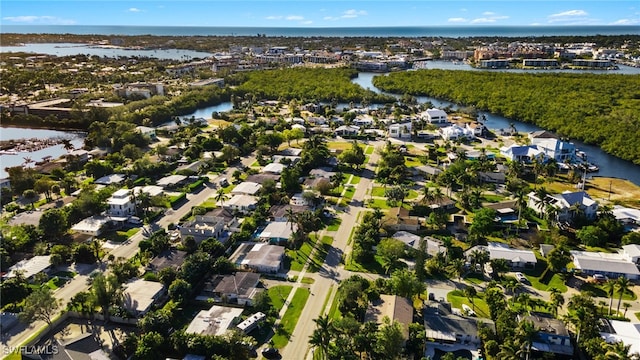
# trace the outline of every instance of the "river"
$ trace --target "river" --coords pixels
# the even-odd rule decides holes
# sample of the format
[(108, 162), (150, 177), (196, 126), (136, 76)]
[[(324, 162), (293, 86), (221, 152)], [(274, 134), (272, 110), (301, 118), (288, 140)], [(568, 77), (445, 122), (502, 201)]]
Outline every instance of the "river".
[[(601, 169), (597, 172), (592, 174), (592, 176), (599, 176), (620, 178), (627, 179), (637, 185), (640, 185), (640, 166), (606, 153), (597, 146), (585, 144), (576, 140), (570, 140), (575, 144), (577, 148), (586, 153), (588, 161), (597, 165)], [(484, 123), (487, 128), (494, 130), (505, 129), (509, 127), (510, 123), (513, 123), (518, 131), (523, 132), (529, 132), (541, 130), (543, 129), (535, 125), (513, 120), (494, 114), (486, 112), (481, 112), (487, 119)], [(372, 84), (373, 77), (381, 74), (373, 73), (364, 73), (360, 72), (358, 77), (351, 80), (355, 83), (378, 93), (383, 93), (396, 96), (398, 95), (383, 92)], [(430, 102), (436, 107), (441, 108), (450, 107), (454, 109), (460, 108), (457, 104), (447, 101), (430, 97), (422, 96), (416, 96), (418, 103)]]
[[(85, 133), (40, 129), (20, 128), (0, 127), (0, 140), (12, 140), (38, 138), (40, 139), (55, 138), (61, 138), (70, 139), (75, 148), (82, 148), (84, 141)], [(35, 162), (40, 161), (45, 157), (49, 156), (54, 160), (67, 153), (63, 145), (56, 145), (32, 152), (25, 151), (16, 153), (15, 155), (0, 155), (0, 179), (9, 176), (4, 168), (22, 165), (25, 163), (25, 158), (29, 158)], [(33, 166), (32, 162), (29, 166)]]

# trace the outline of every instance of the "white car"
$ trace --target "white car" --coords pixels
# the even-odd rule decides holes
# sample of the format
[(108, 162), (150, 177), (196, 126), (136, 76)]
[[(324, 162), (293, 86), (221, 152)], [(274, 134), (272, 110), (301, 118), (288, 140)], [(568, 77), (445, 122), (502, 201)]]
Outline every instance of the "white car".
[(527, 282), (527, 279), (524, 274), (520, 272), (516, 272), (515, 275), (518, 281), (523, 282)]

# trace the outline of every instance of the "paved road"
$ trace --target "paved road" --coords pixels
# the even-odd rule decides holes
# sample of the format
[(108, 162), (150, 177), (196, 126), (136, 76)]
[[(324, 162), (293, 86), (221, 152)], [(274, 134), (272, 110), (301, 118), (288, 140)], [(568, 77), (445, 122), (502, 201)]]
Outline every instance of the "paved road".
[[(311, 294), (294, 330), (290, 338), (290, 343), (282, 350), (282, 358), (286, 360), (312, 359), (312, 353), (309, 348), (308, 340), (315, 328), (314, 320), (321, 315), (327, 298), (330, 300), (326, 302), (328, 308), (341, 279), (349, 278), (353, 274), (343, 269), (341, 262), (344, 254), (350, 253), (349, 237), (357, 222), (358, 214), (365, 210), (364, 205), (367, 189), (370, 189), (375, 172), (375, 165), (378, 160), (378, 154), (374, 152), (370, 157), (369, 162), (360, 175), (361, 179), (357, 185), (351, 203), (340, 216), (342, 222), (337, 231), (333, 234), (334, 240), (321, 269), (316, 273), (307, 273), (306, 276), (314, 278), (315, 282), (310, 287)], [(383, 146), (379, 141), (368, 145), (376, 147)]]
[[(197, 206), (216, 194), (217, 190), (213, 185), (224, 177), (231, 183), (231, 176), (236, 169), (240, 168), (240, 163), (239, 165), (230, 168), (223, 173), (215, 177), (211, 177), (210, 182), (205, 184), (204, 188), (197, 193), (187, 195), (187, 201), (181, 205), (177, 210), (169, 209), (162, 218), (150, 225), (152, 230), (165, 229), (169, 223), (178, 223), (181, 217), (191, 211), (192, 207)], [(88, 276), (93, 270), (98, 269), (99, 265), (80, 266), (73, 269), (79, 274), (54, 292), (54, 295), (61, 305), (59, 309), (64, 309), (69, 300), (79, 292), (86, 291), (90, 288), (87, 282)], [(0, 355), (5, 355), (5, 347), (15, 348), (21, 345), (35, 333), (46, 326), (46, 322), (38, 321), (29, 325), (19, 324), (2, 336), (2, 349), (0, 349)], [(124, 243), (109, 252), (117, 258), (121, 257), (127, 259), (131, 258), (138, 252), (139, 246), (139, 242), (149, 233), (142, 229)], [(243, 158), (241, 164), (244, 166), (250, 166), (256, 159), (252, 156), (247, 158)], [(104, 262), (100, 265), (104, 270), (106, 262), (106, 256)]]

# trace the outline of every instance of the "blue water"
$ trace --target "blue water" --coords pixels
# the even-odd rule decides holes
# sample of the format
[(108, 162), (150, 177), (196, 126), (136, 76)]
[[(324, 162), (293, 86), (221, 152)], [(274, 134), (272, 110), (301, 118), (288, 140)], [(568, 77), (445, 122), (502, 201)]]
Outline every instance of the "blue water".
[(70, 56), (83, 55), (115, 58), (122, 57), (145, 57), (169, 60), (180, 60), (187, 61), (199, 58), (206, 58), (214, 55), (210, 53), (190, 50), (170, 49), (147, 50), (141, 49), (133, 49), (109, 47), (102, 47), (93, 45), (72, 43), (33, 43), (20, 46), (0, 46), (0, 53), (7, 52), (20, 52), (61, 56)]
[(268, 36), (331, 37), (373, 36), (384, 37), (418, 37), (431, 36), (454, 37), (490, 36), (514, 36), (599, 35), (640, 34), (640, 26), (611, 26), (607, 25), (595, 26), (470, 26), (437, 26), (355, 27), (201, 27), (179, 26), (140, 26), (68, 25), (2, 25), (2, 33), (43, 33), (68, 34), (127, 35), (200, 36), (256, 36), (261, 33)]

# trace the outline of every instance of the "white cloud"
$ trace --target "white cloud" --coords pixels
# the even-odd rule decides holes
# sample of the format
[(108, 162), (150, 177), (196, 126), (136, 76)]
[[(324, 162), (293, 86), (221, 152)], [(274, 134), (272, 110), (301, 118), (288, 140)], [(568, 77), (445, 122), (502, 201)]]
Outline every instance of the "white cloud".
[(368, 14), (367, 11), (361, 10), (349, 9), (343, 13), (341, 17), (344, 18), (356, 18), (360, 16), (364, 16)]
[(299, 21), (304, 20), (304, 17), (299, 15), (290, 15), (286, 17), (286, 20), (293, 21)]
[(640, 24), (640, 20), (638, 19), (619, 19), (619, 20), (612, 22), (611, 25), (633, 25)]
[(3, 21), (4, 20), (15, 23), (39, 24), (44, 25), (72, 25), (76, 23), (76, 21), (71, 19), (65, 19), (53, 16), (42, 16), (28, 15), (26, 16), (13, 16), (3, 17)]
[(450, 23), (462, 23), (467, 22), (467, 19), (459, 17), (455, 18), (449, 18), (447, 21)]
[(268, 16), (266, 17), (265, 18), (265, 19), (270, 20), (280, 20), (284, 17), (280, 16)]
[(495, 15), (495, 13), (490, 11), (485, 11), (487, 12), (483, 12), (482, 15), (486, 16), (490, 16)]
[(129, 12), (135, 12), (133, 13), (141, 12), (142, 10), (138, 8), (132, 7), (127, 10)]
[(494, 23), (499, 20), (504, 20), (509, 18), (509, 16), (488, 16), (486, 17), (478, 18), (471, 20), (471, 23), (474, 24), (493, 23)]
[(554, 14), (548, 16), (549, 19), (560, 18), (575, 17), (579, 17), (588, 16), (587, 12), (583, 10), (571, 10), (563, 12)]

